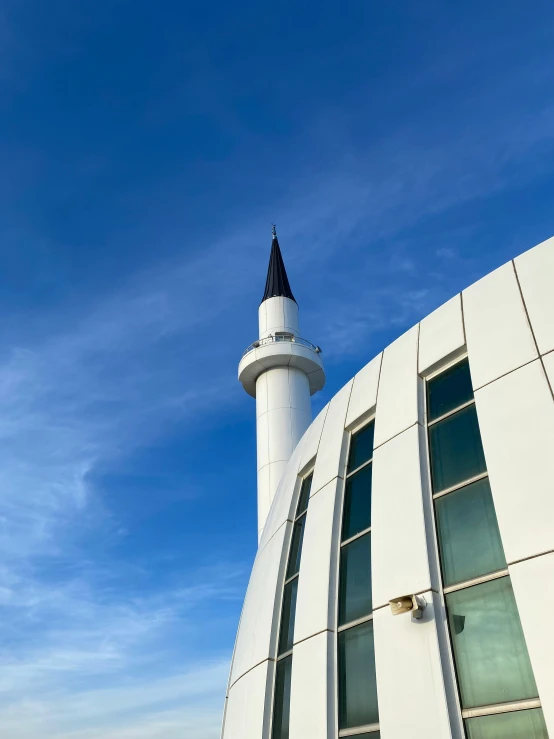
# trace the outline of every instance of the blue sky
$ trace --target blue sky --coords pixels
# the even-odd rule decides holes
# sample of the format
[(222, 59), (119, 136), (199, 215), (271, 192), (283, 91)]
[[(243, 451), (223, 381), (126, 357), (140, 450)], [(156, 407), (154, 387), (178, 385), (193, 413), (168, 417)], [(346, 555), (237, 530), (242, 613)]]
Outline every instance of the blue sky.
[(242, 350), (257, 336), (257, 307), (262, 294), (274, 220), (301, 315), (302, 335), (323, 347), (329, 383), (313, 401), (316, 412), (373, 354), (450, 296), (513, 256), (554, 234), (554, 8), (550, 2), (350, 2), (213, 3), (158, 1), (1, 0), (0, 7), (0, 468), (0, 720), (3, 736), (17, 739), (217, 739), (228, 666), (244, 591), (256, 546), (254, 406), (235, 378)]

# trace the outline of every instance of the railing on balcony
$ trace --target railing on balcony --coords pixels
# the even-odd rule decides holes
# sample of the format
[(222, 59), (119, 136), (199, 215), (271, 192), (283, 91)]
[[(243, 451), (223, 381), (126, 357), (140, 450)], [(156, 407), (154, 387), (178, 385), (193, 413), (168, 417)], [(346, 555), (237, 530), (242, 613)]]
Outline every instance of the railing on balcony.
[(268, 344), (285, 342), (294, 344), (298, 344), (307, 348), (318, 354), (322, 352), (321, 348), (302, 338), (296, 337), (291, 334), (286, 334), (278, 335), (272, 335), (254, 342), (243, 352), (243, 357), (255, 349)]

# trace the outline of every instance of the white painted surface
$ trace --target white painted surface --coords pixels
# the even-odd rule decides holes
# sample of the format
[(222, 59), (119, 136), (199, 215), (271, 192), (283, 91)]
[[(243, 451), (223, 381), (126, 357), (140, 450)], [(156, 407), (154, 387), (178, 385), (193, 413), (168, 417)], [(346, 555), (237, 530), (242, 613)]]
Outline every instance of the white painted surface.
[(301, 471), (314, 459), (317, 454), (325, 420), (329, 409), (329, 404), (327, 404), (320, 412), (312, 423), (305, 435), (305, 442), (299, 468)]
[(505, 376), (475, 393), (478, 418), (500, 531), (508, 563), (554, 549), (554, 403), (540, 361), (538, 360)]
[(276, 610), (280, 601), (280, 593), (277, 589), (280, 571), (284, 568), (286, 554), (284, 550), (285, 538), (285, 527), (281, 527), (263, 550), (259, 551), (255, 560), (243, 608), (231, 673), (231, 685), (251, 668), (272, 656), (271, 648), (274, 643), (277, 619)]
[(256, 425), (257, 457), (257, 467), (258, 471), (263, 467), (269, 464), (269, 438), (268, 417), (268, 413), (264, 413), (257, 418)]
[(384, 739), (400, 739), (417, 735), (422, 732), (434, 739), (450, 739), (452, 735), (442, 675), (432, 592), (428, 592), (423, 595), (428, 603), (421, 620), (415, 621), (409, 613), (393, 617), (389, 607), (374, 612), (374, 627), (378, 699), (381, 734)]
[(299, 369), (286, 367), (276, 367), (264, 372), (256, 381), (257, 442), (258, 490), (258, 534), (262, 531), (286, 464), (311, 422), (311, 407), (309, 383), (306, 374)]
[(325, 631), (297, 645), (294, 650), (291, 686), (290, 729), (289, 739), (334, 739), (335, 734), (333, 682), (334, 664), (334, 634)]
[(378, 384), (382, 358), (382, 353), (380, 353), (357, 373), (354, 379), (348, 409), (346, 420), (346, 427), (349, 427), (376, 405)]
[(554, 353), (550, 353), (542, 357), (542, 359), (546, 373), (546, 375), (550, 385), (550, 388), (554, 390)]
[(311, 490), (313, 495), (335, 477), (344, 475), (346, 447), (345, 443), (345, 420), (352, 384), (352, 379), (334, 397), (330, 403), (321, 436)]
[(336, 478), (310, 498), (308, 509), (302, 552), (301, 571), (299, 576), (294, 637), (295, 642), (301, 641), (325, 629), (334, 628), (335, 616), (335, 585), (337, 561), (337, 547), (338, 531), (340, 512), (339, 508), (343, 482), (340, 478)]
[(258, 313), (259, 323), (259, 337), (263, 338), (276, 332), (289, 332), (296, 336), (299, 335), (298, 307), (296, 303), (289, 298), (283, 297), (274, 297), (266, 300), (261, 303)]
[(259, 739), (267, 735), (269, 714), (271, 702), (271, 692), (273, 680), (274, 663), (266, 661), (242, 677), (238, 682), (230, 687), (222, 739)]
[(515, 265), (527, 311), (539, 349), (541, 354), (554, 350), (554, 290), (553, 286), (554, 264), (554, 238), (551, 238), (523, 254), (515, 259)]
[(264, 528), (266, 520), (270, 510), (272, 501), (271, 500), (270, 469), (269, 463), (257, 471), (257, 504), (258, 524), (257, 528), (258, 532), (258, 541), (260, 541), (261, 534)]
[(417, 351), (419, 327), (415, 326), (400, 337), (385, 349), (382, 364), (379, 385), (375, 426), (375, 444), (376, 448), (418, 421), (418, 394)]
[(300, 485), (300, 480), (298, 476), (299, 464), (303, 451), (305, 443), (304, 437), (299, 443), (285, 469), (269, 512), (259, 544), (259, 550), (263, 549), (267, 544), (269, 540), (284, 523), (288, 520), (292, 520), (294, 516)]
[(420, 325), (419, 346), (419, 372), (423, 373), (446, 357), (463, 348), (465, 343), (461, 301), (461, 296), (457, 295), (448, 301), (421, 321)]
[(511, 579), (530, 658), (546, 721), (551, 735), (554, 731), (554, 641), (553, 634), (554, 594), (554, 552), (510, 566)]
[(475, 390), (531, 361), (538, 356), (523, 304), (512, 263), (510, 262), (491, 273), (468, 288), (462, 293), (467, 345), (470, 361), (473, 386)]
[(372, 565), (373, 607), (377, 608), (395, 597), (420, 592), (432, 587), (427, 549), (420, 464), (419, 426), (415, 425), (375, 450), (373, 466), (372, 517)]

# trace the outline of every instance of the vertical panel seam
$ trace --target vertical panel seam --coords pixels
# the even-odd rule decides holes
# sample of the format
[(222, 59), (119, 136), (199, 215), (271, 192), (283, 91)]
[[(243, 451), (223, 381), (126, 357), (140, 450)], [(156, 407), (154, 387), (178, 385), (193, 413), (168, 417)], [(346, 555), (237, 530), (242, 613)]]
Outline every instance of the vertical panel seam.
[(512, 265), (516, 281), (522, 302), (529, 327), (541, 366), (551, 395), (554, 401), (554, 391), (547, 372), (544, 363), (530, 318), (517, 271), (515, 260), (511, 260)]
[(467, 337), (465, 321), (463, 291), (459, 293), (460, 300), (461, 314), (463, 334), (464, 340), (464, 344), (467, 350)]

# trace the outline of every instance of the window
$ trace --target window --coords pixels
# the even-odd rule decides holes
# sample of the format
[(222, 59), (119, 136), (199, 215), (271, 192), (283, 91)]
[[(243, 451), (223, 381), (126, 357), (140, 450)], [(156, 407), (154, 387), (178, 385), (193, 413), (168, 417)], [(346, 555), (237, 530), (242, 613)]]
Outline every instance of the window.
[(297, 590), (305, 525), (313, 475), (308, 475), (302, 482), (294, 521), (287, 565), (286, 576), (283, 592), (275, 682), (272, 735), (272, 739), (288, 739), (289, 735), (290, 692), (292, 669), (292, 654), (293, 648)]
[(467, 739), (547, 739), (547, 733), (508, 571), (490, 488), (471, 383), (469, 362), (466, 358), (427, 382), (427, 418), (431, 475), (438, 543), (450, 636)]
[(359, 738), (380, 739), (374, 652), (371, 575), (371, 496), (374, 423), (372, 422), (351, 436), (343, 505), (339, 578), (338, 617), (339, 630), (338, 645), (339, 735)]

